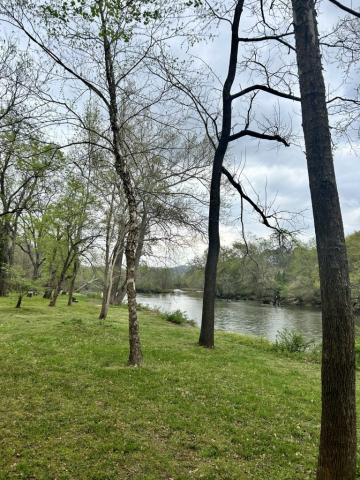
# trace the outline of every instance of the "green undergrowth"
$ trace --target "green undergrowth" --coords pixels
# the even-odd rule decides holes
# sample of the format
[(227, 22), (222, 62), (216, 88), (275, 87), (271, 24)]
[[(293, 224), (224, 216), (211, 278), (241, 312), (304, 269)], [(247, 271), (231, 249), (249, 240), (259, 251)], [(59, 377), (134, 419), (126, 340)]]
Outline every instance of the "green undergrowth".
[(128, 324), (126, 307), (110, 308), (106, 321), (97, 320), (101, 305), (79, 296), (79, 303), (67, 308), (65, 297), (60, 297), (56, 308), (47, 307), (48, 301), (38, 297), (26, 298), (21, 309), (15, 309), (14, 298), (0, 299), (0, 452), (0, 479), (90, 479), (177, 480), (200, 479), (212, 480), (271, 479), (278, 480), (313, 479), (315, 474), (320, 418), (320, 366), (301, 357), (283, 356), (266, 340), (220, 332), (216, 332), (216, 348), (212, 350), (197, 347), (198, 330), (170, 323), (148, 311), (139, 312), (144, 364), (141, 368), (126, 367), (128, 355)]

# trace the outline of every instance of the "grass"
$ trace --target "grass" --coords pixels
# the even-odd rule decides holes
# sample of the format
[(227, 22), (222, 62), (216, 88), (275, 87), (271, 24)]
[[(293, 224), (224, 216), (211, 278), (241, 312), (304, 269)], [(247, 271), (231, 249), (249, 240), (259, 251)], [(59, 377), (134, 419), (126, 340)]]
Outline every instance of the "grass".
[(80, 296), (77, 305), (66, 307), (66, 298), (60, 297), (56, 308), (47, 307), (48, 301), (34, 297), (25, 299), (22, 309), (15, 309), (14, 297), (0, 300), (0, 468), (0, 479), (130, 479), (134, 480), (243, 479), (289, 480), (314, 478), (315, 473), (320, 419), (320, 366), (304, 359), (280, 356), (267, 341), (221, 332), (216, 333), (216, 349), (208, 350), (197, 347), (198, 330), (170, 323), (145, 311), (139, 312), (144, 366), (137, 369), (127, 367), (128, 347), (127, 314), (125, 307), (110, 308), (107, 321), (97, 321), (100, 306)]

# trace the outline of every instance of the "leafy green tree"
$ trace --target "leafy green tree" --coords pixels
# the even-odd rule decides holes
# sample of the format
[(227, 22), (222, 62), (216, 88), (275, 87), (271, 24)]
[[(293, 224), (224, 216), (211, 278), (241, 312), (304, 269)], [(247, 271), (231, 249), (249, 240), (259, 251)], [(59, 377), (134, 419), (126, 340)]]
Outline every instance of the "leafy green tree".
[(10, 292), (17, 294), (17, 299), (16, 308), (21, 308), (22, 301), (25, 295), (33, 296), (31, 295), (35, 292), (39, 286), (39, 282), (34, 280), (29, 276), (29, 272), (25, 270), (18, 264), (11, 267), (2, 267), (6, 268), (9, 287)]

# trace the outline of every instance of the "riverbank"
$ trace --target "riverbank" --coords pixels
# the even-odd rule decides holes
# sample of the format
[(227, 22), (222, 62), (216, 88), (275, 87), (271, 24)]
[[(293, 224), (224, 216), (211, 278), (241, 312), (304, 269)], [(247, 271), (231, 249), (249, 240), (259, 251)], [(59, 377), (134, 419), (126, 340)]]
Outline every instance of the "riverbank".
[(14, 299), (0, 299), (0, 306), (1, 440), (0, 478), (83, 479), (183, 480), (194, 479), (242, 479), (305, 480), (315, 476), (320, 417), (320, 366), (300, 358), (279, 355), (268, 341), (222, 332), (216, 332), (216, 350), (208, 350), (197, 347), (198, 330), (165, 322), (162, 318), (146, 312), (139, 312), (141, 334), (145, 365), (137, 370), (126, 366), (128, 351), (127, 310), (122, 307), (111, 307), (106, 322), (97, 321), (100, 306), (81, 297), (76, 305), (67, 308), (65, 298), (60, 297), (58, 306), (51, 310), (41, 297), (25, 298), (22, 309), (14, 309)]

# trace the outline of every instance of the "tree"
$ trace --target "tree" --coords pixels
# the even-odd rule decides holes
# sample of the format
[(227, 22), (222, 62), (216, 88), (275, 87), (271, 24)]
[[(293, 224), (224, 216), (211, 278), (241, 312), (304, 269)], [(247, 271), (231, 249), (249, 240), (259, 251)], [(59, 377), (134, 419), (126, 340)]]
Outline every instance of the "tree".
[(341, 213), (333, 162), (331, 140), (326, 104), (325, 86), (323, 77), (315, 8), (313, 0), (292, 0), (299, 79), (300, 84), (303, 125), (318, 254), (322, 305), (323, 339), (322, 368), (322, 405), (321, 428), (317, 480), (339, 479), (344, 480), (354, 480), (356, 476), (356, 435), (354, 325), (347, 258)]
[(18, 265), (10, 267), (5, 267), (8, 271), (9, 287), (11, 291), (16, 293), (18, 297), (17, 302), (15, 308), (21, 308), (23, 297), (29, 293), (30, 297), (39, 285), (37, 282), (30, 278), (27, 271), (26, 271)]
[[(34, 10), (21, 2), (1, 3), (1, 10), (7, 20), (18, 28), (56, 64), (81, 85), (85, 91), (90, 90), (98, 97), (107, 113), (110, 125), (111, 136), (108, 140), (114, 157), (115, 168), (122, 182), (128, 208), (128, 232), (125, 250), (127, 274), (127, 285), (129, 320), (129, 342), (130, 346), (129, 365), (140, 366), (142, 362), (142, 355), (139, 332), (139, 325), (136, 307), (135, 272), (135, 255), (138, 233), (138, 217), (136, 197), (133, 182), (125, 156), (121, 137), (122, 123), (119, 112), (119, 91), (124, 88), (128, 77), (135, 74), (144, 58), (154, 43), (153, 32), (147, 36), (142, 35), (142, 42), (131, 42), (137, 22), (142, 22), (146, 25), (150, 20), (159, 18), (160, 14), (157, 8), (152, 8), (152, 2), (138, 0), (133, 2), (98, 2), (94, 5), (82, 2), (62, 3), (58, 6), (50, 3), (44, 3)], [(101, 79), (94, 79), (94, 71), (105, 73)], [(149, 101), (149, 106), (156, 102), (157, 92)], [(36, 31), (30, 29), (33, 22), (38, 25)], [(83, 35), (87, 37), (86, 50), (84, 50)], [(87, 59), (89, 63), (84, 59), (84, 53), (88, 51)], [(45, 23), (47, 30), (47, 36), (43, 29)], [(141, 105), (138, 110), (143, 111), (145, 106)], [(89, 69), (90, 62), (95, 68)]]
[(73, 270), (69, 277), (73, 282), (78, 270), (80, 257), (90, 250), (93, 246), (99, 234), (95, 218), (95, 199), (89, 182), (84, 182), (83, 178), (76, 177), (69, 172), (67, 174), (67, 184), (56, 202), (53, 206), (52, 230), (55, 237), (50, 244), (54, 250), (53, 254), (49, 255), (52, 260), (54, 291), (49, 306), (55, 307), (58, 296), (71, 267), (73, 267)]
[[(61, 157), (55, 145), (45, 145), (43, 140), (33, 135), (29, 135), (31, 128), (27, 123), (13, 116), (9, 126), (9, 116), (4, 119), (6, 126), (0, 133), (0, 141), (2, 152), (0, 159), (0, 199), (3, 215), (0, 216), (0, 266), (13, 266), (14, 253), (18, 234), (20, 216), (25, 212), (32, 209), (41, 189), (43, 189), (46, 178), (51, 172), (57, 168), (57, 163), (61, 163)], [(6, 295), (8, 291), (6, 269), (0, 269), (0, 296)]]

